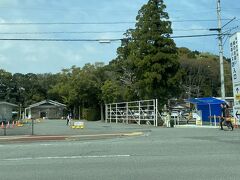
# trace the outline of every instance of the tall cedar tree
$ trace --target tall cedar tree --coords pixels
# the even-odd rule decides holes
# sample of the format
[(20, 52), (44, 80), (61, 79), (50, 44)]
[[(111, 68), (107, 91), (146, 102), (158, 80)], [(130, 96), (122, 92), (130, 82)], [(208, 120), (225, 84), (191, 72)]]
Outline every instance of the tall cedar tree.
[[(161, 104), (166, 103), (168, 98), (176, 97), (180, 91), (179, 84), (181, 77), (180, 65), (178, 60), (177, 49), (174, 41), (170, 38), (170, 34), (172, 34), (171, 23), (168, 19), (169, 19), (168, 13), (164, 11), (166, 7), (164, 4), (163, 0), (149, 0), (147, 4), (146, 4), (140, 9), (136, 18), (137, 22), (134, 29), (128, 30), (125, 35), (126, 39), (118, 50), (118, 56), (115, 62), (124, 68), (122, 68), (122, 77), (125, 77), (131, 75), (131, 86), (134, 90), (135, 96), (141, 99), (159, 98)], [(128, 88), (129, 84), (125, 84)]]

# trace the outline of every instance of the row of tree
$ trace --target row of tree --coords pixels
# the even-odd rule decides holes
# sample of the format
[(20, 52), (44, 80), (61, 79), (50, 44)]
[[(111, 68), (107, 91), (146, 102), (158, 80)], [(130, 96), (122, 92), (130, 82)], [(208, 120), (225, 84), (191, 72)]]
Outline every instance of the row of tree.
[[(22, 105), (24, 107), (45, 99), (52, 99), (66, 104), (69, 109), (77, 111), (78, 107), (95, 109), (99, 112), (101, 104), (124, 101), (156, 98), (160, 99), (160, 105), (166, 104), (168, 99), (173, 98), (177, 98), (184, 99), (194, 97), (220, 96), (219, 63), (218, 57), (214, 55), (190, 51), (186, 48), (178, 48), (179, 57), (178, 61), (180, 65), (178, 72), (181, 76), (176, 84), (164, 85), (152, 84), (150, 85), (146, 84), (144, 88), (139, 87), (136, 81), (137, 77), (134, 77), (133, 73), (128, 71), (115, 60), (108, 65), (104, 66), (103, 63), (87, 64), (81, 68), (74, 66), (68, 69), (63, 69), (62, 72), (55, 74), (21, 74), (19, 73), (13, 74), (0, 69), (0, 100)], [(229, 61), (225, 61), (225, 84), (227, 96), (232, 96), (232, 91)], [(165, 76), (165, 72), (161, 75)]]
[[(184, 98), (207, 96), (220, 96), (219, 65), (218, 56), (207, 53), (201, 53), (197, 51), (192, 51), (186, 48), (177, 48), (174, 42), (170, 37), (172, 33), (171, 24), (168, 15), (165, 11), (166, 7), (162, 0), (150, 0), (140, 9), (136, 19), (137, 23), (134, 29), (126, 30), (125, 37), (117, 51), (117, 57), (111, 61), (107, 66), (102, 63), (88, 64), (81, 68), (74, 66), (68, 69), (63, 69), (60, 73), (54, 74), (19, 74), (21, 73), (12, 74), (0, 69), (0, 99), (5, 101), (20, 104), (25, 107), (33, 103), (46, 99), (52, 99), (66, 104), (72, 111), (76, 112), (79, 107), (91, 109), (99, 112), (100, 106), (105, 103), (158, 98), (160, 107), (167, 103), (168, 99), (175, 98), (185, 99)], [(232, 94), (230, 66), (229, 61), (225, 60), (225, 69), (226, 95), (231, 96)]]

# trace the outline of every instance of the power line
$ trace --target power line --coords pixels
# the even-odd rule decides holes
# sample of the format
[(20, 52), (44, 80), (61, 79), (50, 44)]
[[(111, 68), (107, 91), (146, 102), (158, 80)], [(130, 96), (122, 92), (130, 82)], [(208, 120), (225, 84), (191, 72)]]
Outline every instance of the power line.
[[(8, 9), (21, 10), (29, 10), (50, 11), (67, 11), (65, 10), (72, 11), (81, 11), (85, 10), (90, 11), (97, 11), (95, 10), (102, 11), (96, 8), (86, 8), (88, 9), (75, 7), (73, 8), (59, 8), (53, 7), (55, 8), (38, 7), (22, 7), (6, 6), (1, 6), (0, 9), (5, 9), (10, 10)], [(216, 8), (205, 8), (201, 10), (198, 10), (198, 12), (207, 12), (216, 10)], [(240, 7), (232, 7), (230, 8), (222, 8), (223, 11), (228, 10), (228, 11), (232, 10), (236, 10), (240, 9)], [(174, 9), (174, 12), (180, 11), (185, 11), (187, 10), (181, 9)], [(121, 12), (133, 12), (133, 11), (121, 10), (118, 11)], [(172, 11), (172, 9), (167, 8), (168, 11)], [(135, 9), (134, 11), (135, 12)]]
[[(89, 42), (102, 41), (106, 41), (106, 40), (106, 39), (58, 39), (48, 38), (0, 38), (0, 41), (84, 41)], [(108, 40), (111, 41), (118, 41), (122, 39), (108, 39), (107, 40)]]
[(11, 34), (9, 35), (16, 34), (21, 34), (19, 35), (26, 34), (38, 34), (36, 35), (41, 34), (89, 34), (93, 33), (91, 34), (106, 33), (122, 33), (127, 31), (68, 31), (70, 32), (64, 31), (54, 31), (52, 32), (0, 32), (0, 34)]
[[(10, 22), (0, 23), (0, 25), (100, 25), (108, 24), (112, 25), (117, 24), (132, 24), (137, 22), (135, 21), (116, 21), (114, 22)], [(211, 22), (218, 21), (215, 19), (183, 19), (181, 20), (170, 20), (168, 21), (175, 22)], [(224, 21), (232, 20), (229, 18), (225, 18), (227, 19), (221, 19)]]
[(0, 25), (90, 25), (107, 24), (128, 24), (137, 23), (135, 22), (129, 22), (121, 21), (119, 22), (14, 22), (4, 23), (0, 23)]
[(173, 31), (209, 31), (209, 28), (193, 28), (191, 29), (173, 29)]
[[(181, 20), (169, 20), (172, 22), (214, 22), (218, 20), (215, 19), (185, 19)], [(232, 20), (229, 18), (224, 18), (226, 19), (221, 19), (224, 21)]]
[[(33, 35), (50, 34), (93, 34), (110, 33), (122, 33), (127, 32), (122, 30), (123, 31), (53, 31), (47, 32), (49, 31), (41, 32), (36, 32), (38, 31), (34, 32), (0, 32), (0, 34), (13, 35), (21, 35), (28, 34)], [(173, 31), (209, 31), (209, 29), (207, 28), (200, 28), (196, 29), (173, 29)]]
[[(123, 38), (107, 39), (73, 39), (65, 38), (67, 39), (58, 38), (60, 39), (48, 38), (0, 38), (0, 41), (79, 41), (92, 42), (111, 41), (109, 42), (116, 41), (120, 41), (125, 39)], [(197, 35), (192, 35), (176, 36), (172, 36), (169, 38), (186, 38), (203, 37), (216, 36), (219, 34), (199, 34)]]
[(177, 38), (188, 38), (201, 37), (205, 37), (216, 36), (219, 34), (199, 34), (197, 35), (185, 35), (177, 36), (173, 36), (169, 37), (174, 39)]

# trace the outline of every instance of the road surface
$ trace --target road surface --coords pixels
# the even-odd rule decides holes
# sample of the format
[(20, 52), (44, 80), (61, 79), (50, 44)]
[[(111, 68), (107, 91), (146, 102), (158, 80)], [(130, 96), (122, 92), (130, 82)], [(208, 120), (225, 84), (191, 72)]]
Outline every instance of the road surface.
[(114, 137), (105, 139), (89, 140), (73, 139), (53, 142), (51, 141), (41, 142), (1, 144), (0, 149), (1, 156), (0, 159), (0, 179), (7, 180), (14, 180), (18, 179), (25, 180), (76, 180), (80, 179), (87, 180), (154, 180), (159, 179), (168, 180), (224, 180), (239, 179), (240, 175), (240, 130), (230, 131), (221, 131), (217, 129), (191, 128), (152, 128), (139, 136)]

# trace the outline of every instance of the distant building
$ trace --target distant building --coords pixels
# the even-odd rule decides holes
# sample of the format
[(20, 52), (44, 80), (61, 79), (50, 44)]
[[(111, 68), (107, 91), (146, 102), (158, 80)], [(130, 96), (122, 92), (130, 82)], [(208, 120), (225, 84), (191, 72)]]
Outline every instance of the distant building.
[(63, 117), (64, 113), (64, 109), (66, 109), (66, 105), (55, 101), (49, 100), (45, 100), (31, 105), (25, 109), (25, 114), (27, 118), (31, 118), (36, 119), (40, 118), (55, 119), (60, 119)]
[(12, 120), (12, 113), (14, 108), (19, 107), (16, 105), (11, 103), (5, 102), (0, 102), (0, 122), (4, 121), (8, 121)]

